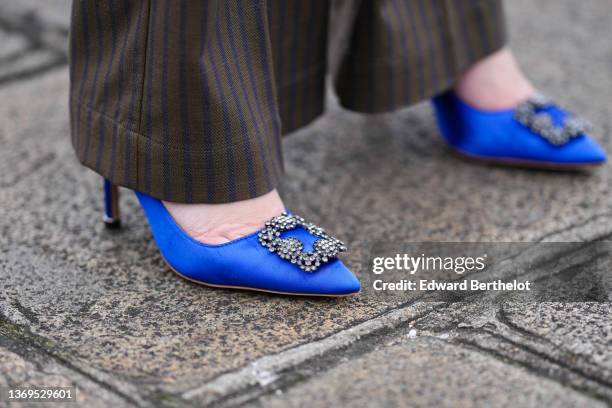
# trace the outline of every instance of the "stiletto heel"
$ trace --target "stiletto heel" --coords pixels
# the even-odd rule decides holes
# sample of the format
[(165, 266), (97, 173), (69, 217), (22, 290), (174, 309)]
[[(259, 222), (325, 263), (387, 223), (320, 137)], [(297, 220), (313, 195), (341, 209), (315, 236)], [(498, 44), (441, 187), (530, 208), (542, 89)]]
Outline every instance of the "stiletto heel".
[(104, 182), (104, 200), (105, 202), (103, 220), (107, 228), (115, 229), (120, 227), (119, 195), (119, 191), (118, 187), (109, 181), (105, 179)]

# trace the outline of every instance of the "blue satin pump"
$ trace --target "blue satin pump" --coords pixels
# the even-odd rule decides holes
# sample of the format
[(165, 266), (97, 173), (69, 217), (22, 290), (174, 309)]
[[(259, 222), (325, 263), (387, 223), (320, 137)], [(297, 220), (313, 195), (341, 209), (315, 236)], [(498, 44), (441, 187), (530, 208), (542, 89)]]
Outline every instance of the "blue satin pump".
[(522, 103), (514, 109), (495, 111), (485, 111), (477, 109), (464, 102), (453, 92), (449, 91), (434, 98), (433, 103), (440, 131), (448, 143), (459, 153), (468, 157), (492, 163), (529, 167), (565, 170), (586, 168), (606, 162), (606, 154), (596, 141), (587, 135), (589, 128), (588, 123), (564, 110), (547, 98), (538, 94)]
[[(354, 274), (337, 258), (326, 259), (316, 270), (305, 271), (287, 259), (282, 259), (282, 249), (272, 252), (262, 244), (261, 231), (246, 236), (227, 243), (215, 245), (199, 242), (187, 235), (174, 220), (161, 201), (145, 194), (136, 191), (137, 197), (144, 211), (160, 253), (172, 270), (185, 279), (208, 286), (269, 292), (292, 295), (319, 296), (343, 296), (359, 292), (360, 284)], [(105, 180), (105, 222), (112, 227), (118, 226), (119, 221), (117, 188)], [(283, 243), (294, 244), (299, 240), (306, 251), (312, 252), (318, 237), (305, 228), (297, 227), (282, 233)]]

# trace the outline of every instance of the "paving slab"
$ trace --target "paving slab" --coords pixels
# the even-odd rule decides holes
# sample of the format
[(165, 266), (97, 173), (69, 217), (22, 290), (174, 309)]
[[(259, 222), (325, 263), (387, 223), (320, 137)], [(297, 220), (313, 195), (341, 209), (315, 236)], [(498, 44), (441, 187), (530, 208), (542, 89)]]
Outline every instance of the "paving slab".
[[(45, 387), (66, 388), (73, 387), (72, 391), (73, 401), (80, 404), (91, 404), (91, 406), (102, 406), (100, 403), (96, 404), (88, 394), (82, 392), (77, 395), (74, 389), (75, 383), (64, 376), (54, 373), (46, 373), (38, 367), (22, 358), (18, 355), (7, 350), (0, 348), (0, 387), (15, 387), (15, 389), (40, 388)], [(13, 401), (5, 405), (11, 407), (23, 406), (22, 402)], [(42, 402), (43, 406), (52, 406), (54, 402), (46, 404)], [(2, 392), (3, 397), (7, 395)]]
[(567, 407), (605, 407), (602, 403), (567, 389), (561, 384), (543, 378), (474, 350), (456, 346), (442, 340), (429, 337), (413, 338), (406, 336), (402, 341), (388, 347), (382, 346), (377, 350), (341, 364), (322, 374), (315, 373), (310, 380), (295, 385), (286, 391), (281, 389), (257, 401), (257, 407), (301, 407), (307, 400), (309, 407), (351, 406), (368, 407), (455, 407), (460, 406), (483, 407), (539, 407), (544, 406)]
[[(316, 341), (377, 317), (412, 300), (408, 297), (379, 297), (369, 294), (342, 300), (300, 299), (205, 289), (180, 280), (166, 269), (156, 250), (142, 214), (131, 194), (123, 197), (125, 229), (114, 233), (105, 230), (100, 221), (101, 205), (100, 178), (78, 166), (70, 147), (67, 105), (67, 70), (62, 67), (28, 82), (11, 81), (0, 88), (0, 236), (0, 311), (13, 323), (50, 342), (42, 347), (51, 354), (60, 352), (79, 370), (91, 369), (92, 375), (115, 392), (130, 393), (130, 383), (146, 398), (134, 404), (147, 404), (155, 395), (170, 399), (265, 356)], [(612, 172), (607, 165), (592, 174), (565, 174), (475, 166), (450, 156), (437, 134), (429, 107), (425, 104), (390, 115), (367, 117), (341, 111), (330, 97), (330, 112), (311, 126), (294, 134), (285, 141), (287, 179), (283, 191), (288, 206), (352, 244), (347, 261), (363, 279), (368, 274), (367, 263), (372, 242), (591, 240), (612, 234)], [(542, 89), (592, 119), (597, 125), (596, 137), (611, 151), (612, 109), (607, 98), (612, 92), (612, 77), (609, 73), (610, 43), (606, 0), (587, 2), (579, 7), (569, 0), (532, 3), (521, 0), (508, 4), (514, 46), (522, 63)], [(541, 396), (533, 375), (493, 360), (515, 385), (533, 391), (530, 401), (556, 402), (561, 386), (549, 379), (540, 381), (551, 396)], [(478, 373), (488, 364), (484, 357), (450, 348), (447, 352), (460, 354), (469, 372)], [(601, 350), (610, 331), (594, 331), (593, 350)], [(524, 16), (532, 11), (552, 20), (550, 25)], [(591, 401), (579, 393), (567, 391), (576, 404)], [(597, 367), (607, 367), (610, 359), (604, 351)], [(516, 315), (517, 323), (533, 324), (529, 317)], [(421, 364), (437, 356), (414, 349), (423, 355)], [(487, 389), (478, 394), (483, 401), (491, 401)], [(392, 403), (407, 390), (400, 387), (400, 393), (389, 398)], [(461, 400), (459, 382), (452, 397)], [(495, 309), (480, 308), (482, 317)], [(346, 398), (353, 398), (352, 390), (346, 389)], [(542, 55), (556, 64), (544, 64)], [(421, 401), (434, 401), (428, 393)]]
[(47, 0), (43, 2), (35, 0), (21, 0), (17, 2), (3, 2), (2, 6), (3, 16), (14, 18), (24, 18), (29, 16), (31, 20), (40, 22), (49, 26), (58, 27), (68, 30), (70, 22), (70, 12), (71, 0)]
[(31, 0), (24, 0), (17, 2), (3, 2), (0, 6), (0, 42), (2, 46), (0, 50), (0, 85), (17, 80), (33, 77), (56, 67), (65, 65), (67, 58), (67, 44), (69, 20), (69, 0), (50, 0), (43, 3)]
[[(52, 407), (64, 404), (93, 407), (104, 407), (112, 405), (118, 407), (130, 406), (130, 403), (80, 374), (71, 370), (48, 356), (42, 356), (32, 349), (27, 349), (11, 351), (7, 348), (0, 346), (0, 384), (3, 401), (2, 407), (25, 407), (34, 406)], [(26, 402), (14, 400), (9, 402), (4, 401), (8, 396), (8, 389), (18, 390), (37, 389), (42, 388), (63, 388), (70, 391), (72, 398), (64, 402), (54, 401), (49, 402), (39, 401)], [(28, 354), (26, 359), (21, 354)]]
[(510, 304), (504, 305), (499, 314), (503, 321), (514, 329), (543, 342), (542, 349), (546, 349), (551, 356), (556, 356), (571, 365), (582, 368), (612, 385), (612, 318), (612, 303), (566, 303), (562, 304), (545, 302), (547, 303), (517, 304)]
[(465, 346), (524, 369), (540, 376), (548, 378), (600, 401), (609, 403), (612, 399), (612, 365), (610, 361), (610, 303), (580, 302), (535, 302), (531, 303), (495, 300), (490, 294), (467, 302), (456, 303), (435, 310), (410, 324), (416, 335), (443, 338), (452, 343)]

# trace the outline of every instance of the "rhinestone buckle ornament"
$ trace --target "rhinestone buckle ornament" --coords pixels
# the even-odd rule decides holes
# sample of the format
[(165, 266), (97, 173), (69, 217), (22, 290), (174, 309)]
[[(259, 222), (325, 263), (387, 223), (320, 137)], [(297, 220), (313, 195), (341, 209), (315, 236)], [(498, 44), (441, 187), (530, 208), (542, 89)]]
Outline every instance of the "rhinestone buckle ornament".
[(545, 139), (554, 145), (562, 145), (567, 143), (573, 138), (590, 131), (592, 127), (589, 121), (581, 117), (572, 115), (565, 119), (562, 127), (556, 126), (550, 114), (541, 110), (553, 105), (552, 99), (544, 95), (538, 93), (529, 98), (525, 101), (518, 105), (514, 112), (514, 117), (517, 121)]
[[(339, 253), (348, 250), (343, 242), (329, 235), (321, 228), (311, 223), (306, 222), (302, 217), (284, 212), (268, 221), (258, 235), (258, 239), (260, 244), (271, 252), (275, 253), (281, 258), (294, 264), (306, 272), (315, 272), (319, 267), (337, 257)], [(301, 241), (293, 237), (281, 238), (281, 233), (287, 231), (297, 228), (301, 227), (311, 234), (319, 238), (313, 243), (313, 251), (310, 252), (304, 251), (304, 246)]]

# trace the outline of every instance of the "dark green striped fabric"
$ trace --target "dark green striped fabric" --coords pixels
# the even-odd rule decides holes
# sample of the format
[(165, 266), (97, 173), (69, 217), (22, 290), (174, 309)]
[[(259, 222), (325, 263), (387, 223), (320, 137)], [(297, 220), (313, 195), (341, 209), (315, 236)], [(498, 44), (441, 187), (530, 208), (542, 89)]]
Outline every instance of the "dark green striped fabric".
[(325, 74), (329, 71), (343, 107), (362, 112), (384, 112), (423, 100), (452, 86), (462, 69), (503, 46), (506, 37), (500, 0), (349, 0), (323, 1), (273, 0), (106, 0), (82, 0), (73, 2), (70, 51), (72, 143), (81, 162), (115, 183), (170, 201), (219, 203), (248, 199), (268, 192), (279, 184), (283, 169), (280, 136), (310, 122), (324, 111)]

